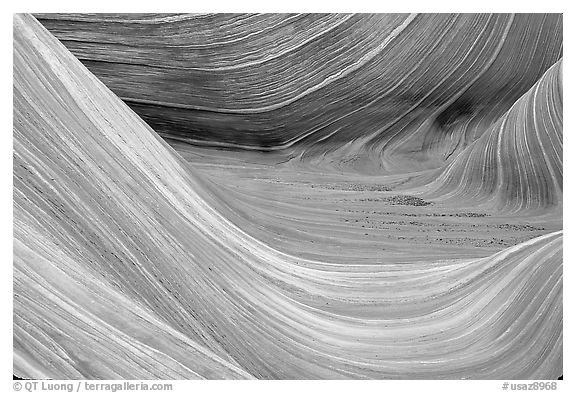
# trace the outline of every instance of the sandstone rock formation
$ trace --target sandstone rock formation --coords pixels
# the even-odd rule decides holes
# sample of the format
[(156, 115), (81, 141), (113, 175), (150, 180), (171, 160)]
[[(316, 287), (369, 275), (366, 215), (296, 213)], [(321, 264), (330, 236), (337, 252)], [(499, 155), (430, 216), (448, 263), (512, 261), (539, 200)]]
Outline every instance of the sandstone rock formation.
[(86, 15), (38, 15), (39, 20), (95, 74), (162, 136), (203, 145), (237, 147), (266, 151), (287, 150), (296, 155), (305, 154), (326, 159), (338, 166), (345, 162), (359, 170), (381, 173), (383, 169), (396, 172), (427, 168), (452, 157), (482, 133), (488, 125), (498, 120), (562, 55), (562, 15), (508, 14), (433, 14), (411, 15), (394, 14), (234, 15), (217, 14), (161, 17)]
[(14, 16), (14, 373), (23, 377), (133, 379), (164, 378), (357, 379), (555, 379), (562, 374), (562, 18), (556, 15), (67, 15)]

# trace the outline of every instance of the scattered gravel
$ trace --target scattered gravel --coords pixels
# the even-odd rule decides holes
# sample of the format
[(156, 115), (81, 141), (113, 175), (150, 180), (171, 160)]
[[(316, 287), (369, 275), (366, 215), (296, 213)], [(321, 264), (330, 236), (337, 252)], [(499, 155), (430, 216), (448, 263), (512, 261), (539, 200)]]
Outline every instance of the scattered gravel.
[(518, 231), (534, 231), (545, 230), (545, 228), (543, 227), (535, 227), (531, 225), (526, 225), (506, 224), (501, 224), (496, 226), (497, 228), (502, 229)]
[(400, 205), (423, 206), (427, 206), (432, 204), (432, 202), (428, 202), (418, 197), (411, 196), (407, 195), (398, 195), (383, 199), (390, 204), (396, 205)]
[(485, 213), (474, 213), (470, 212), (472, 213), (460, 213), (452, 214), (449, 216), (462, 217), (474, 217), (476, 218), (489, 216)]
[(391, 191), (391, 188), (387, 186), (375, 184), (363, 184), (349, 183), (347, 184), (330, 183), (326, 184), (314, 184), (310, 186), (313, 188), (319, 188), (335, 190), (350, 191), (376, 191), (380, 192)]

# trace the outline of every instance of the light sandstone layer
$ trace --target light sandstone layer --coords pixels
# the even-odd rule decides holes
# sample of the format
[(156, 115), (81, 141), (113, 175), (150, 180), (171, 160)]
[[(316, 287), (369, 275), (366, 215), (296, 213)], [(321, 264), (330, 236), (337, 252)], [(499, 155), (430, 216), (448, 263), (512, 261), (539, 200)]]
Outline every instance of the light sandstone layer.
[[(553, 15), (487, 16), (218, 15), (214, 16), (148, 15), (38, 15), (60, 42), (31, 15), (14, 16), (14, 373), (22, 377), (132, 379), (165, 378), (237, 378), (292, 379), (333, 378), (422, 379), (554, 379), (562, 374), (562, 123), (561, 18)], [(240, 147), (247, 152), (205, 149), (199, 143)]]

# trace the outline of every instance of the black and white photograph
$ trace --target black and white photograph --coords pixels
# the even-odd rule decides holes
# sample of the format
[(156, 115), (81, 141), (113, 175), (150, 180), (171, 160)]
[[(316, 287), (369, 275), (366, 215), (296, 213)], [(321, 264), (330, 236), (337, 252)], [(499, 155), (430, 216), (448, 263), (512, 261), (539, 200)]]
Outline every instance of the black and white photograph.
[(491, 392), (518, 390), (563, 391), (564, 360), (563, 253), (563, 13), (550, 6), (551, 12), (428, 12), (422, 13), (376, 12), (280, 12), (142, 13), (136, 3), (130, 12), (16, 12), (12, 14), (12, 146), (12, 224), (12, 312), (12, 380), (6, 391), (66, 391), (133, 390), (186, 391), (161, 381), (220, 380), (491, 380)]

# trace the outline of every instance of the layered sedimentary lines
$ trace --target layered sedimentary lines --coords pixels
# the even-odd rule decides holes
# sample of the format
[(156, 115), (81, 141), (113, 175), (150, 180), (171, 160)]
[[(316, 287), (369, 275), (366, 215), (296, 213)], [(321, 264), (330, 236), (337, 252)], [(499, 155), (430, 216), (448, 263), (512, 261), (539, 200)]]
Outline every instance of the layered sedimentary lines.
[[(417, 163), (426, 160), (428, 165), (438, 165), (478, 137), (481, 129), (495, 121), (562, 56), (561, 15), (437, 15), (366, 14), (358, 15), (227, 15), (217, 14), (137, 22), (138, 16), (112, 17), (38, 15), (40, 21), (76, 55), (97, 76), (163, 136), (192, 143), (262, 150), (284, 150), (297, 154), (333, 153), (323, 157), (328, 165), (346, 162), (356, 170), (405, 172), (422, 166)], [(412, 160), (414, 151), (419, 152), (418, 161)]]
[(472, 197), (478, 201), (485, 200), (487, 195), (491, 196), (489, 203), (494, 203), (501, 209), (509, 209), (516, 213), (528, 209), (539, 209), (562, 203), (562, 65), (560, 60), (547, 71), (537, 83), (476, 141), (451, 162), (434, 183), (439, 187), (436, 194), (460, 200)]
[[(37, 15), (47, 31), (32, 15), (14, 17), (14, 374), (38, 378), (239, 378), (554, 379), (562, 374), (562, 19), (557, 15), (138, 15)], [(228, 147), (218, 151), (198, 144)]]

